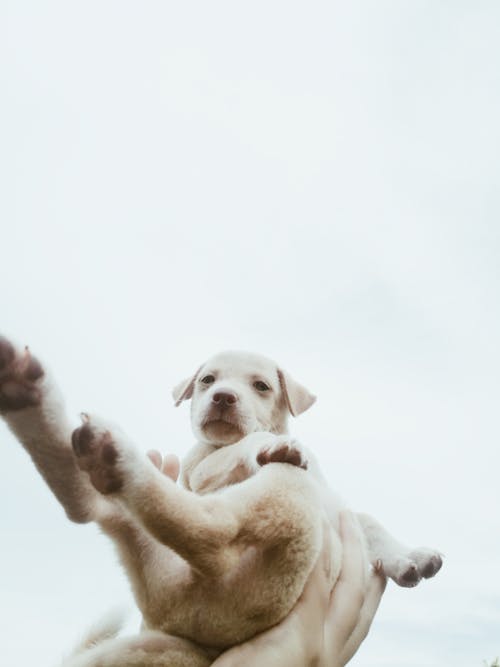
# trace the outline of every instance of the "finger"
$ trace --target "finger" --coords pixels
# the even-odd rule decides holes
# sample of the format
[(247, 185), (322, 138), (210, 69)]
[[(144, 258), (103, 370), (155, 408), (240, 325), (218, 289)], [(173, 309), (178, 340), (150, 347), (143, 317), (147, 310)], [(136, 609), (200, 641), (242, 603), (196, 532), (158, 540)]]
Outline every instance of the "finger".
[(180, 463), (179, 459), (176, 455), (172, 454), (165, 455), (161, 469), (164, 474), (169, 477), (174, 481), (177, 481), (179, 475), (180, 469)]
[(352, 581), (358, 578), (363, 585), (366, 583), (368, 570), (366, 564), (366, 556), (364, 538), (359, 525), (352, 512), (345, 510), (339, 514), (340, 524), (340, 534), (343, 550), (343, 556), (342, 567), (339, 579), (342, 581)]
[(351, 635), (358, 622), (360, 612), (364, 603), (365, 595), (367, 563), (364, 554), (364, 546), (361, 534), (353, 516), (350, 512), (342, 512), (340, 516), (340, 531), (343, 549), (341, 572), (333, 590), (325, 626), (325, 638), (332, 655), (338, 654)]
[(149, 450), (147, 453), (148, 458), (150, 459), (157, 469), (161, 470), (162, 461), (162, 457), (161, 453), (157, 450)]
[(387, 579), (382, 573), (374, 571), (369, 580), (366, 594), (365, 601), (359, 615), (359, 621), (345, 645), (342, 651), (340, 664), (345, 664), (352, 658), (367, 635), (371, 626), (374, 617), (379, 605), (387, 583)]
[(322, 548), (315, 565), (307, 581), (298, 604), (318, 606), (319, 601), (321, 604), (321, 613), (323, 617), (321, 621), (323, 623), (325, 613), (329, 604), (331, 583), (332, 545), (332, 540), (330, 524), (325, 520), (323, 524), (323, 539)]
[[(315, 565), (307, 581), (302, 594), (294, 608), (290, 613), (275, 629), (273, 636), (280, 646), (277, 658), (281, 655), (285, 643), (287, 647), (287, 660), (278, 659), (268, 663), (260, 660), (259, 664), (277, 664), (288, 665), (295, 664), (304, 666), (309, 663), (304, 656), (310, 657), (317, 655), (321, 652), (323, 644), (323, 630), (330, 599), (332, 550), (331, 529), (329, 523), (325, 520), (323, 528), (323, 544)], [(296, 644), (291, 654), (292, 645), (291, 638), (296, 638)], [(280, 639), (278, 628), (282, 634)]]
[(365, 596), (365, 600), (360, 613), (360, 625), (365, 628), (365, 637), (366, 635), (379, 605), (387, 584), (387, 577), (379, 572), (374, 572), (370, 577), (367, 590)]

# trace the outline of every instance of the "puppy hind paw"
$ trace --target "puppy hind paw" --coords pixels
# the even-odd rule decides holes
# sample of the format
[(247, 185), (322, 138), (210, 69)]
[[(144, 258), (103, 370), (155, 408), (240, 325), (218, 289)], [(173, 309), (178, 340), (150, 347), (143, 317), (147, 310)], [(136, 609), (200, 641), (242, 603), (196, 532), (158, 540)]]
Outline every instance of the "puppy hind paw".
[(414, 587), (424, 578), (426, 579), (434, 576), (438, 572), (442, 565), (442, 559), (439, 553), (433, 550), (421, 548), (422, 549), (416, 549), (396, 559), (383, 563), (384, 572), (389, 576), (400, 586), (409, 588)]
[(91, 423), (87, 415), (82, 415), (83, 424), (72, 432), (72, 446), (79, 467), (88, 473), (94, 487), (101, 493), (105, 495), (120, 491), (123, 485), (123, 476), (118, 464), (120, 456), (118, 448), (109, 430), (100, 429)]
[(0, 412), (14, 411), (39, 405), (41, 401), (41, 389), (39, 380), (44, 376), (44, 371), (39, 361), (32, 355), (27, 347), (22, 353), (18, 353), (12, 344), (5, 337), (0, 337)]
[(410, 552), (409, 557), (416, 562), (422, 577), (426, 579), (433, 577), (438, 573), (442, 566), (443, 562), (441, 554), (433, 550), (425, 548), (420, 548)]
[(406, 556), (402, 556), (394, 559), (389, 559), (377, 560), (373, 566), (375, 570), (382, 573), (394, 580), (395, 583), (402, 587), (409, 588), (415, 587), (420, 581), (422, 577), (417, 564)]
[(416, 564), (410, 561), (403, 569), (400, 574), (398, 580), (399, 585), (406, 587), (413, 587), (417, 585), (420, 581), (422, 577)]

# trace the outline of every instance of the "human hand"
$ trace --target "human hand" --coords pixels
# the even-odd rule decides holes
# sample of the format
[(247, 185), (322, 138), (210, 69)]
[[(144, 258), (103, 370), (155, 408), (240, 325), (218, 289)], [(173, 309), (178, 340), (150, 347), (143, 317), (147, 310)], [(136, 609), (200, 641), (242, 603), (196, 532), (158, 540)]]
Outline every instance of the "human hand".
[(342, 667), (349, 662), (367, 635), (385, 588), (387, 580), (379, 567), (367, 572), (363, 549), (361, 530), (351, 512), (345, 511), (340, 514), (340, 532), (343, 548), (342, 568), (330, 598), (324, 624), (323, 652), (319, 664), (325, 667)]
[(158, 470), (176, 482), (180, 471), (180, 462), (177, 456), (173, 454), (167, 454), (164, 458), (158, 450), (150, 450), (146, 453), (148, 457)]
[(288, 616), (278, 625), (248, 641), (225, 652), (215, 660), (212, 667), (253, 667), (257, 664), (264, 667), (343, 667), (355, 653), (367, 634), (386, 585), (386, 578), (378, 571), (367, 573), (360, 530), (350, 512), (342, 512), (340, 516), (340, 532), (343, 548), (342, 569), (333, 591), (330, 591), (329, 574), (331, 544), (329, 539), (330, 531), (329, 526), (325, 526), (325, 544), (298, 603)]

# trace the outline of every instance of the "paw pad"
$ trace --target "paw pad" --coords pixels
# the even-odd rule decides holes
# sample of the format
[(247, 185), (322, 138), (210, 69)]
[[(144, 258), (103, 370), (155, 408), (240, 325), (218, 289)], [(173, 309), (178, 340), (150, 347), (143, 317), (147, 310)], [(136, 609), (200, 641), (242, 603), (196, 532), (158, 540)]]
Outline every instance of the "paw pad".
[(117, 492), (123, 487), (123, 480), (117, 465), (119, 453), (110, 431), (100, 431), (92, 425), (87, 415), (82, 415), (84, 423), (72, 433), (72, 444), (78, 466), (88, 473), (94, 487), (105, 495)]
[(422, 577), (427, 579), (436, 575), (441, 568), (443, 562), (442, 557), (438, 552), (429, 549), (421, 548), (422, 549), (417, 549), (410, 553), (409, 557), (416, 562)]
[(38, 405), (41, 400), (41, 391), (38, 381), (44, 376), (44, 371), (38, 360), (25, 348), (24, 353), (17, 353), (14, 347), (6, 338), (0, 337), (0, 412), (14, 411)]
[(408, 566), (406, 570), (401, 574), (400, 579), (401, 584), (408, 587), (412, 587), (417, 585), (421, 579), (421, 575), (418, 569), (417, 565), (412, 563)]
[(401, 555), (400, 557), (394, 560), (390, 559), (382, 564), (386, 574), (392, 578), (399, 585), (405, 587), (414, 587), (424, 578), (426, 579), (434, 576), (440, 569), (442, 565), (442, 556), (436, 551), (425, 548), (419, 548)]
[(257, 456), (257, 463), (262, 466), (272, 463), (287, 463), (307, 470), (308, 462), (299, 444), (293, 440), (283, 440), (261, 449)]

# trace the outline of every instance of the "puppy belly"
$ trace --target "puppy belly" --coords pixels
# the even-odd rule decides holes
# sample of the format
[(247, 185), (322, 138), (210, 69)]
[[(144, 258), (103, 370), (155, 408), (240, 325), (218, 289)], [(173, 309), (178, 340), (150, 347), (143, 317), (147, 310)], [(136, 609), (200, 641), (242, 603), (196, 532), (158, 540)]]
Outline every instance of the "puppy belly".
[(171, 634), (189, 639), (202, 646), (223, 650), (248, 639), (278, 623), (291, 611), (302, 591), (309, 572), (305, 570), (284, 573), (277, 562), (271, 567), (265, 563), (267, 556), (254, 547), (248, 547), (241, 552), (238, 563), (221, 578), (211, 580), (195, 574), (181, 585), (173, 581), (171, 586), (162, 590), (160, 595), (156, 594), (154, 602), (150, 599), (143, 618), (148, 629), (158, 629)]

